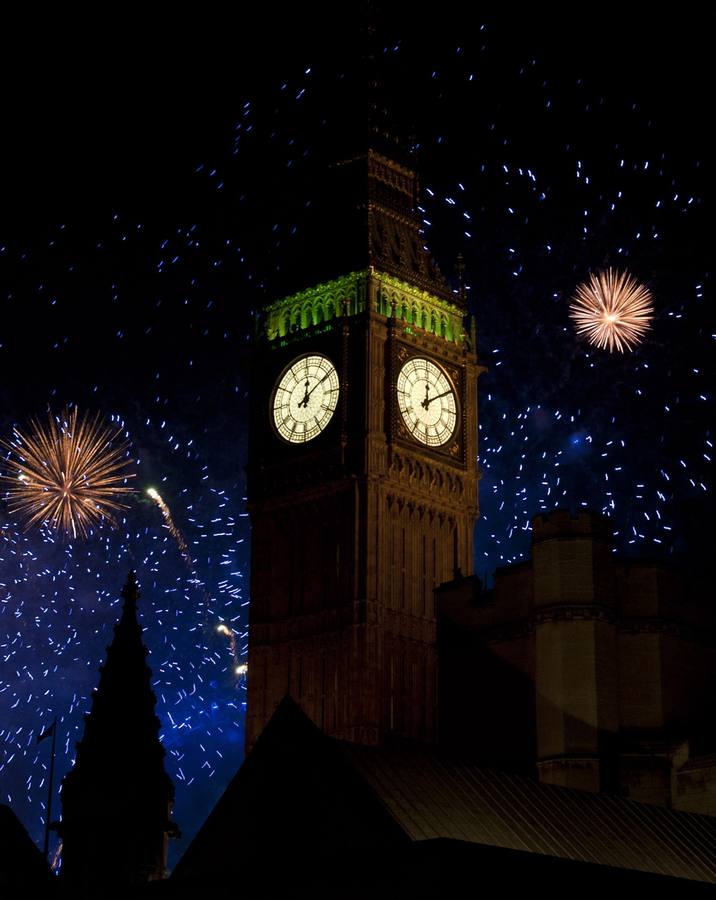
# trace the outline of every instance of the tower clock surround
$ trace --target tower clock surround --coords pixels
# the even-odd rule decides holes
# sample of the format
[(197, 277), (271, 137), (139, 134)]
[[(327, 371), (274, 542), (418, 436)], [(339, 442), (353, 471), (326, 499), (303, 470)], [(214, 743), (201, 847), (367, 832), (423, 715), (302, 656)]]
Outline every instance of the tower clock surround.
[(272, 395), (271, 406), (276, 432), (281, 439), (289, 443), (305, 443), (319, 436), (329, 423), (337, 407), (340, 392), (338, 376), (335, 367), (328, 357), (316, 353), (304, 355), (295, 359), (281, 372)]
[(446, 373), (432, 361), (423, 357), (416, 356), (410, 358), (401, 368), (398, 375), (396, 388), (400, 413), (407, 428), (414, 439), (428, 446), (437, 447), (444, 445), (451, 439), (457, 426), (458, 408), (455, 389)]

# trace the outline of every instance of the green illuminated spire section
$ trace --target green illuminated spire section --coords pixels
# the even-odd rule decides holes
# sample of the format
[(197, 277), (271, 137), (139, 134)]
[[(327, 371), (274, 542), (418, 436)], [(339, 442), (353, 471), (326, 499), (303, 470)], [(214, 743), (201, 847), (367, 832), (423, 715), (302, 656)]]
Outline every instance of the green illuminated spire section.
[(268, 341), (285, 345), (308, 330), (330, 330), (342, 316), (353, 316), (370, 312), (402, 322), (407, 333), (428, 332), (458, 345), (467, 338), (463, 325), (464, 310), (457, 305), (388, 274), (371, 269), (354, 272), (284, 298), (265, 307), (263, 330)]

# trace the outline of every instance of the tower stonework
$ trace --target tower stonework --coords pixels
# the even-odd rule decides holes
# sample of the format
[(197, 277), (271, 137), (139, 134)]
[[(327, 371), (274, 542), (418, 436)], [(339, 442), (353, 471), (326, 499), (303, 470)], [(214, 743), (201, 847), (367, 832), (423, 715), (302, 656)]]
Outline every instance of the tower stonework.
[(362, 190), (352, 208), (361, 227), (346, 232), (359, 236), (353, 270), (291, 294), (265, 308), (255, 351), (252, 417), (248, 475), (252, 541), (247, 740), (250, 749), (284, 696), (291, 695), (326, 734), (365, 744), (378, 744), (391, 735), (431, 742), (436, 736), (436, 619), (434, 587), (472, 569), (473, 526), (477, 515), (477, 379), (481, 368), (464, 326), (465, 304), (449, 288), (424, 247), (415, 205), (417, 186), (414, 172), (373, 151), (347, 164)]

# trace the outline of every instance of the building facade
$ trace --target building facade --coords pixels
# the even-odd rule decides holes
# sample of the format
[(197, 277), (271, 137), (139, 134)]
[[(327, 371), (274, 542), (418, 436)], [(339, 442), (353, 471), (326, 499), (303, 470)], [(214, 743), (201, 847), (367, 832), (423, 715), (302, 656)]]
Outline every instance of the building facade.
[(679, 574), (662, 563), (615, 557), (609, 521), (595, 513), (558, 511), (534, 518), (532, 560), (496, 571), (493, 590), (482, 592), (474, 579), (453, 582), (439, 590), (440, 628), (440, 733), (443, 744), (467, 748), (487, 763), (536, 774), (542, 782), (619, 795), (677, 809), (716, 815), (716, 764), (714, 736), (714, 702), (716, 683), (716, 622), (708, 604), (686, 596)]

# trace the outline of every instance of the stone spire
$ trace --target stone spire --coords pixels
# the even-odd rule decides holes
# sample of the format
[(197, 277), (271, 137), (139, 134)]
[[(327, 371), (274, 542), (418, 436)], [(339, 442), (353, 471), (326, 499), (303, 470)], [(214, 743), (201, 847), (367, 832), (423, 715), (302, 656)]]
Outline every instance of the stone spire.
[(121, 595), (124, 599), (122, 614), (107, 652), (106, 662), (100, 669), (99, 683), (93, 694), (91, 712), (86, 715), (83, 739), (77, 744), (77, 757), (73, 768), (64, 779), (62, 787), (62, 820), (58, 829), (63, 842), (61, 878), (68, 884), (81, 888), (136, 884), (165, 877), (167, 838), (176, 834), (176, 826), (169, 820), (174, 794), (173, 783), (164, 770), (164, 751), (159, 740), (160, 721), (155, 714), (156, 698), (151, 688), (151, 671), (146, 662), (147, 648), (142, 644), (141, 627), (137, 618), (137, 602), (140, 596), (135, 573), (131, 571)]

